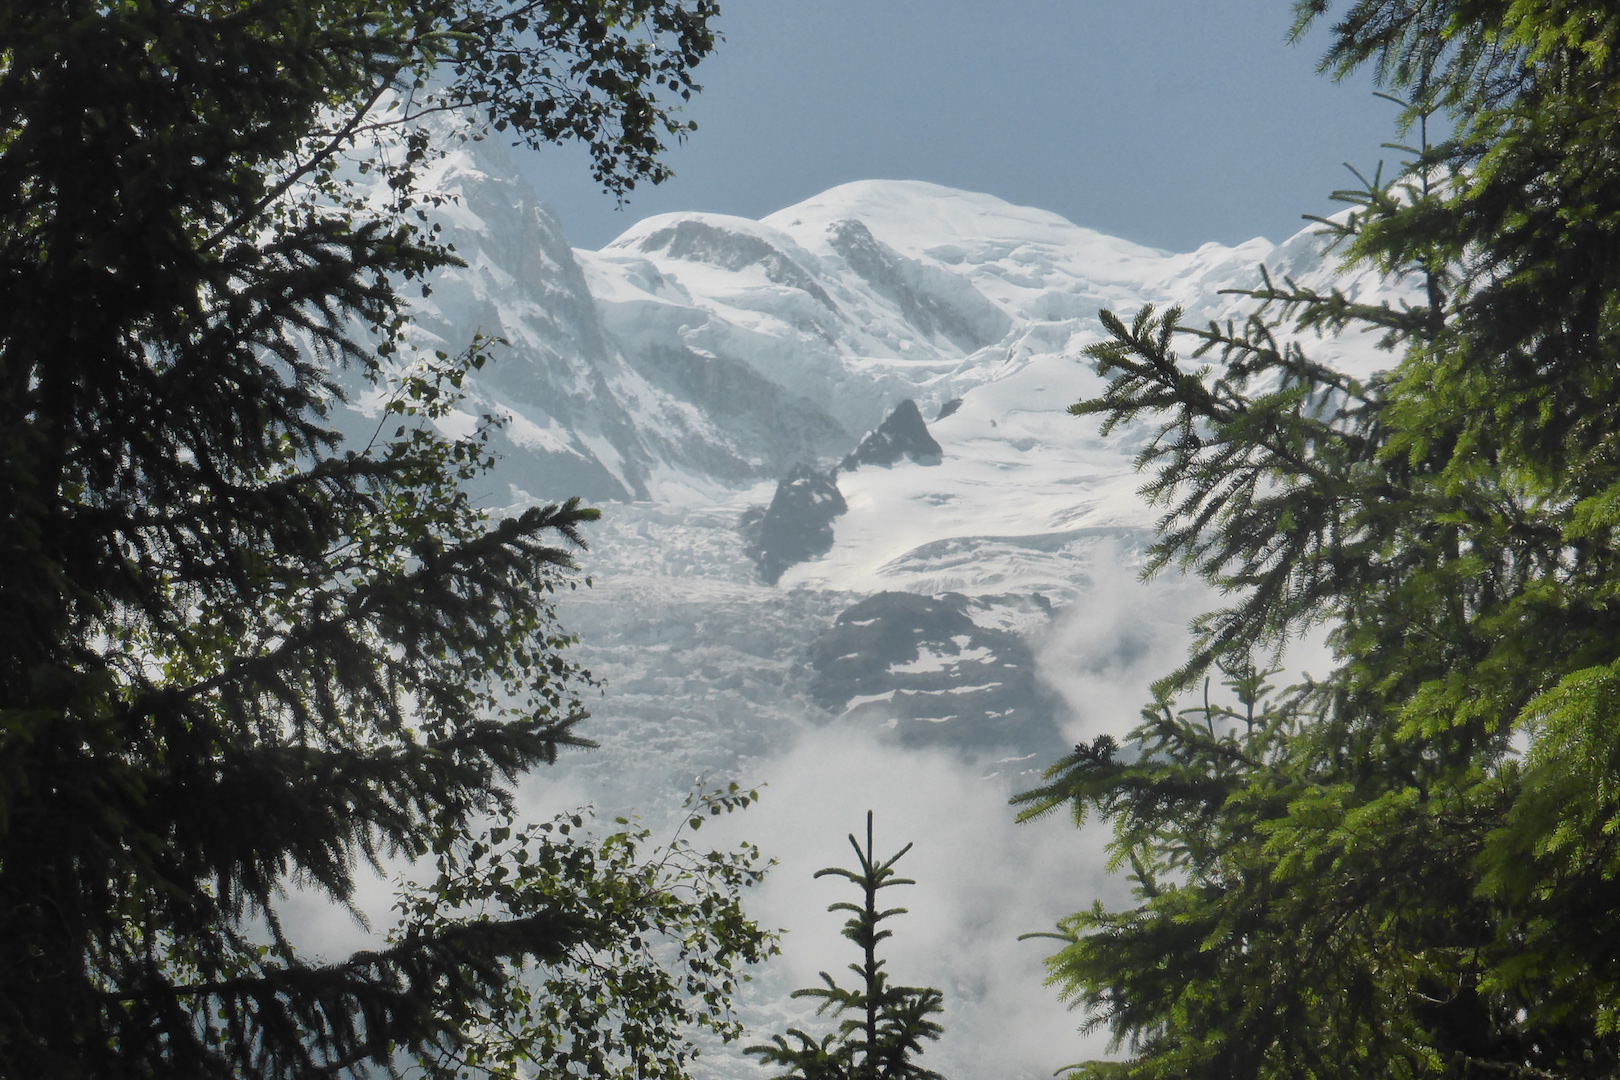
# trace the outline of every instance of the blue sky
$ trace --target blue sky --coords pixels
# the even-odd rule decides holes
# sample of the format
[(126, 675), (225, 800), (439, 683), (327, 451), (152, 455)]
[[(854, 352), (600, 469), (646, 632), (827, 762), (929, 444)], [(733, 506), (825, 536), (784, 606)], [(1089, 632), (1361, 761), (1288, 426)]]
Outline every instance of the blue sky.
[(727, 39), (698, 72), (705, 89), (686, 109), (700, 130), (668, 156), (678, 176), (660, 187), (639, 189), (622, 212), (591, 183), (583, 152), (567, 148), (522, 157), (523, 170), (559, 213), (572, 244), (597, 248), (644, 215), (696, 209), (757, 218), (843, 182), (874, 178), (927, 180), (1057, 212), (1077, 223), (1157, 247), (1188, 251), (1209, 240), (1233, 244), (1260, 234), (1279, 241), (1302, 226), (1300, 214), (1332, 211), (1329, 193), (1352, 182), (1344, 161), (1369, 169), (1393, 154), (1379, 145), (1394, 138), (1394, 106), (1375, 98), (1369, 79), (1337, 84), (1314, 73), (1326, 36), (1320, 28), (1299, 45), (1285, 44), (1292, 12), (1288, 0), (723, 0), (720, 26)]

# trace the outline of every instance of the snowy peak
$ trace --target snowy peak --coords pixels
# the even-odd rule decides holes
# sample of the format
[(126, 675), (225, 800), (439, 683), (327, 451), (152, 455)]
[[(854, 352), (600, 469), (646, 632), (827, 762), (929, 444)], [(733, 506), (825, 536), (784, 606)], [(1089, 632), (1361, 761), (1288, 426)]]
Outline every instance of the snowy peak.
[[(880, 241), (913, 257), (929, 256), (947, 262), (1005, 244), (1038, 243), (1080, 248), (1102, 247), (1142, 256), (1161, 256), (1165, 253), (1119, 240), (1077, 225), (1052, 212), (1013, 204), (991, 195), (960, 190), (922, 181), (870, 180), (843, 184), (763, 218), (761, 222), (798, 238), (825, 235), (828, 226), (842, 219), (867, 221)], [(813, 240), (800, 240), (813, 250), (817, 246)]]
[(936, 266), (964, 279), (1013, 318), (1069, 317), (1080, 309), (1040, 302), (1045, 293), (1109, 295), (1109, 286), (1133, 288), (1165, 275), (1173, 255), (1081, 227), (1054, 213), (1016, 205), (991, 196), (919, 182), (865, 181), (840, 186), (763, 219), (814, 251), (825, 250), (833, 225), (842, 220), (860, 220), (879, 242), (908, 257)]
[(639, 222), (599, 252), (570, 250), (559, 227), (497, 149), (481, 143), (450, 154), (439, 168), (438, 186), (459, 200), (442, 209), (440, 224), (467, 266), (443, 269), (416, 310), (415, 333), (422, 348), (460, 351), (475, 331), (507, 340), (499, 361), (473, 377), (465, 414), (446, 418), (446, 430), (469, 431), (481, 414), (500, 415), (498, 484), (519, 500), (579, 493), (598, 500), (706, 499), (781, 479), (797, 462), (831, 464), (907, 400), (928, 416), (957, 401), (948, 429), (966, 440), (964, 458), (1000, 455), (1079, 427), (1034, 420), (1071, 402), (1086, 378), (1073, 359), (1101, 334), (1097, 310), (1181, 305), (1190, 321), (1231, 316), (1242, 303), (1221, 291), (1256, 283), (1258, 263), (1279, 256), (1297, 278), (1321, 271), (1320, 241), (1303, 235), (1278, 248), (1263, 240), (1175, 255), (1106, 236), (1045, 211), (919, 181), (867, 181), (842, 185), (758, 221), (716, 214), (664, 214)]

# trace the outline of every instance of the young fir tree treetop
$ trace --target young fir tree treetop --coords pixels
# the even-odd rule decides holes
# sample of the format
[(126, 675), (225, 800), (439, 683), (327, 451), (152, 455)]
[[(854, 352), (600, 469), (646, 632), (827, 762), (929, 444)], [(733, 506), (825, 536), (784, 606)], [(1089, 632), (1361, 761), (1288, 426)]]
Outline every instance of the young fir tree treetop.
[(849, 912), (841, 934), (860, 948), (863, 959), (848, 966), (858, 979), (854, 986), (842, 986), (826, 972), (820, 973), (824, 986), (794, 990), (792, 997), (819, 999), (818, 1013), (838, 1017), (837, 1029), (818, 1040), (799, 1028), (772, 1037), (772, 1042), (748, 1047), (746, 1051), (768, 1065), (779, 1067), (781, 1080), (941, 1080), (940, 1075), (921, 1066), (913, 1059), (923, 1053), (923, 1040), (937, 1040), (944, 1029), (931, 1017), (943, 1011), (942, 994), (936, 989), (891, 984), (884, 960), (877, 958), (878, 945), (894, 933), (880, 924), (907, 911), (904, 907), (881, 907), (881, 890), (916, 882), (896, 876), (895, 864), (914, 846), (910, 843), (882, 862), (874, 855), (873, 814), (869, 810), (864, 848), (852, 833), (848, 839), (856, 855), (858, 869), (831, 867), (817, 871), (814, 877), (843, 877), (862, 891), (862, 903), (838, 901), (828, 907), (829, 912)]
[[(724, 1003), (734, 968), (769, 946), (735, 904), (758, 867), (749, 853), (643, 865), (627, 858), (634, 832), (585, 845), (484, 820), (511, 812), (510, 784), (582, 738), (579, 672), (550, 607), (593, 512), (570, 500), (497, 520), (471, 501), (463, 483), (488, 463), (480, 437), (444, 438), (434, 426), (490, 343), (421, 358), (404, 351), (405, 288), (453, 259), (426, 223), (425, 167), (452, 141), (494, 131), (535, 147), (571, 137), (589, 145), (597, 178), (614, 193), (667, 175), (658, 152), (690, 127), (676, 113), (714, 39), (710, 0), (45, 0), (0, 6), (0, 1076), (220, 1076), (450, 1075), (500, 1059), (508, 1073), (549, 1024), (559, 1068), (576, 1075), (679, 1074), (687, 991)], [(300, 953), (277, 915), (290, 882), (349, 903), (357, 869), (392, 856), (438, 860), (442, 875), (386, 947), (327, 962)], [(387, 404), (371, 445), (344, 444), (328, 419), (343, 364), (374, 378)], [(540, 1000), (518, 969), (573, 959), (631, 1004), (617, 1013), (588, 993)], [(663, 941), (691, 950), (690, 982), (663, 983), (636, 959)], [(591, 1042), (604, 1029), (615, 1033), (612, 1054)]]

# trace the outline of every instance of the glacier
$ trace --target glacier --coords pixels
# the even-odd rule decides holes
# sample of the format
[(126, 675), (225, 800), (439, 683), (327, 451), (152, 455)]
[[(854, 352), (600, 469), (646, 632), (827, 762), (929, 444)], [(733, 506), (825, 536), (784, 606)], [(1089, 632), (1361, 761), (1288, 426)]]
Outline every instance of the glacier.
[[(1204, 587), (1173, 575), (1137, 580), (1156, 514), (1141, 498), (1133, 461), (1149, 431), (1126, 427), (1108, 438), (1064, 409), (1102, 387), (1080, 352), (1103, 335), (1097, 311), (1180, 305), (1190, 321), (1241, 317), (1246, 301), (1223, 291), (1258, 284), (1258, 269), (1375, 302), (1401, 290), (1370, 271), (1342, 276), (1316, 232), (1174, 254), (1109, 237), (1047, 212), (924, 182), (875, 180), (842, 185), (757, 221), (709, 213), (661, 214), (636, 223), (600, 251), (577, 250), (501, 149), (485, 141), (450, 151), (429, 180), (454, 200), (437, 214), (463, 265), (439, 271), (412, 312), (413, 345), (456, 352), (481, 333), (506, 340), (493, 362), (468, 378), (460, 411), (439, 421), (453, 435), (496, 415), (496, 464), (477, 494), (492, 511), (581, 494), (604, 509), (578, 560), (593, 584), (558, 602), (579, 658), (603, 683), (587, 733), (601, 744), (527, 780), (521, 798), (538, 814), (579, 802), (666, 816), (698, 779), (768, 784), (760, 807), (712, 827), (719, 837), (749, 836), (780, 860), (754, 909), (766, 923), (788, 927), (783, 956), (744, 993), (743, 1013), (759, 1038), (788, 1024), (816, 1024), (786, 992), (848, 961), (826, 904), (843, 897), (811, 872), (847, 860), (844, 836), (874, 807), (881, 846), (917, 842), (905, 869), (917, 880), (889, 955), (895, 978), (944, 989), (946, 1037), (923, 1060), (956, 1080), (1037, 1075), (1107, 1050), (1042, 984), (1044, 944), (1015, 939), (1095, 900), (1124, 901), (1123, 883), (1104, 872), (1106, 836), (1053, 821), (1015, 826), (1005, 800), (1078, 739), (1132, 728), (1150, 682), (1176, 665), (1189, 619), (1212, 601)], [(1370, 339), (1313, 341), (1317, 357), (1362, 375), (1387, 361)], [(377, 394), (356, 383), (344, 425), (376, 426)], [(731, 1047), (703, 1058), (715, 1076), (762, 1075)]]

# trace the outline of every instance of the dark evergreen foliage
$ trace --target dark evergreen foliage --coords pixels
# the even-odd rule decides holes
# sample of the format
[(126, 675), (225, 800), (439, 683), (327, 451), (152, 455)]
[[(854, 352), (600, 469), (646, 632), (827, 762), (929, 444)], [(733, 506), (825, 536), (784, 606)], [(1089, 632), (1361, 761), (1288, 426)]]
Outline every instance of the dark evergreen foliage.
[[(1133, 1052), (1127, 1061), (1080, 1066), (1081, 1074), (1116, 1077), (1612, 1077), (1620, 1066), (1620, 795), (1620, 615), (1614, 585), (1620, 565), (1620, 415), (1620, 15), (1610, 3), (1359, 0), (1336, 23), (1325, 67), (1342, 74), (1367, 63), (1410, 104), (1404, 117), (1417, 139), (1400, 171), (1340, 195), (1354, 206), (1347, 219), (1324, 223), (1350, 262), (1374, 266), (1407, 282), (1414, 299), (1396, 307), (1266, 279), (1247, 324), (1182, 327), (1179, 311), (1104, 318), (1111, 339), (1090, 349), (1108, 388), (1073, 409), (1112, 426), (1144, 416), (1160, 425), (1139, 458), (1165, 511), (1153, 565), (1188, 568), (1224, 590), (1232, 603), (1200, 621), (1189, 663), (1164, 681), (1128, 743), (1080, 745), (1021, 800), (1029, 817), (1068, 807), (1079, 821), (1094, 810), (1115, 825), (1114, 856), (1137, 883), (1135, 907), (1081, 912), (1062, 923), (1053, 979)], [(1306, 343), (1314, 331), (1376, 333), (1393, 356), (1389, 371), (1361, 383), (1312, 362)], [(1300, 631), (1327, 625), (1339, 665), (1323, 679), (1277, 692), (1259, 667)], [(1430, 146), (1427, 118), (1443, 109), (1455, 134)], [(1235, 707), (1210, 699), (1210, 676), (1226, 678)], [(1300, 31), (1332, 5), (1298, 3)], [(1204, 682), (1203, 703), (1177, 707)]]
[(851, 834), (849, 838), (860, 870), (833, 867), (817, 871), (814, 877), (833, 876), (845, 878), (862, 890), (863, 903), (836, 902), (827, 910), (850, 912), (842, 934), (862, 950), (862, 962), (848, 965), (860, 981), (853, 987), (841, 987), (826, 971), (821, 973), (824, 986), (796, 990), (792, 996), (819, 999), (818, 1013), (840, 1017), (837, 1029), (818, 1040), (799, 1028), (789, 1029), (786, 1036), (773, 1034), (771, 1043), (746, 1048), (764, 1064), (781, 1068), (778, 1080), (941, 1080), (940, 1075), (924, 1068), (912, 1060), (923, 1053), (922, 1040), (936, 1040), (944, 1029), (931, 1017), (943, 1011), (942, 996), (938, 989), (892, 985), (876, 947), (894, 931), (879, 928), (882, 921), (907, 912), (903, 907), (880, 909), (877, 897), (883, 888), (916, 883), (896, 876), (895, 865), (912, 847), (910, 843), (881, 863), (874, 856), (872, 811), (868, 811), (865, 847)]
[[(438, 898), (455, 917), (412, 917), (388, 949), (326, 964), (298, 954), (276, 916), (283, 889), (293, 882), (347, 902), (357, 867), (397, 854), (477, 861), (489, 854), (468, 833), (487, 812), (504, 813), (512, 779), (574, 745), (585, 675), (566, 659), (549, 602), (593, 513), (571, 501), (492, 521), (460, 486), (486, 463), (479, 437), (446, 441), (431, 426), (490, 343), (472, 341), (463, 355), (401, 359), (402, 285), (453, 259), (425, 225), (417, 174), (442, 141), (493, 129), (532, 144), (576, 137), (590, 144), (597, 177), (613, 192), (666, 175), (657, 151), (685, 129), (670, 107), (692, 91), (691, 69), (713, 46), (709, 0), (131, 0), (46, 0), (0, 6), (0, 807), (0, 1075), (23, 1077), (362, 1075), (416, 1058), (431, 1073), (453, 1073), (475, 1034), (462, 1022), (511, 991), (515, 965), (617, 946), (627, 932), (596, 905), (616, 890), (681, 888), (622, 865), (580, 873), (581, 902), (547, 904), (542, 886), (460, 909), (448, 880)], [(715, 928), (698, 983), (717, 990), (735, 960), (758, 954), (763, 939), (735, 910), (737, 876), (716, 866), (700, 880)], [(385, 418), (369, 446), (342, 444), (326, 419), (338, 364), (360, 365), (386, 393)], [(670, 1015), (680, 996), (650, 988), (645, 1000)]]

